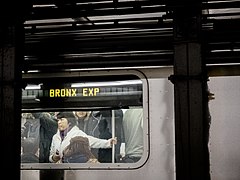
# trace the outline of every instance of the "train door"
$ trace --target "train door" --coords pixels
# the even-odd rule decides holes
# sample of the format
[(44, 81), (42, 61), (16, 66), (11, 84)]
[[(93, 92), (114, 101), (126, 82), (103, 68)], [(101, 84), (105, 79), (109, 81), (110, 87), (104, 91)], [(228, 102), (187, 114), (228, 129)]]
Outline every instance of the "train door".
[(26, 74), (24, 77), (25, 86), (22, 92), (22, 152), (21, 156), (22, 180), (33, 179), (41, 179), (38, 172), (46, 170), (64, 170), (64, 179), (71, 180), (84, 178), (90, 180), (97, 179), (102, 180), (113, 179), (128, 179), (132, 178), (143, 179), (155, 179), (159, 177), (163, 179), (175, 179), (174, 146), (173, 87), (167, 78), (172, 72), (172, 68), (144, 68), (146, 69), (130, 70), (87, 71), (58, 73), (53, 75), (41, 73), (42, 74)]

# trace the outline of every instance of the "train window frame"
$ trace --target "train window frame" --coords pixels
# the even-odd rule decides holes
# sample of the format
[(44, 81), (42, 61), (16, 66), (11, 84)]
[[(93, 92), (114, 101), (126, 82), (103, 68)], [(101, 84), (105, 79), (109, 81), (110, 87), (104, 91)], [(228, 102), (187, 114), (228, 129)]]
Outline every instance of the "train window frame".
[[(140, 160), (134, 163), (121, 163), (117, 162), (111, 163), (63, 163), (59, 164), (51, 163), (21, 163), (21, 170), (27, 170), (32, 169), (30, 170), (53, 169), (61, 169), (65, 170), (74, 169), (78, 170), (85, 169), (89, 169), (87, 170), (94, 169), (133, 169), (140, 168), (147, 160), (149, 156), (149, 149), (150, 145), (149, 136), (149, 104), (148, 106), (149, 98), (149, 88), (148, 81), (146, 77), (142, 71), (138, 70), (131, 70), (119, 70), (97, 71), (88, 71), (72, 72), (55, 74), (54, 78), (73, 78), (84, 77), (88, 77), (92, 78), (98, 76), (103, 76), (107, 78), (113, 78), (113, 76), (136, 76), (142, 83), (142, 97), (143, 119), (143, 135), (144, 149), (142, 157)], [(26, 74), (23, 78), (26, 82), (37, 81), (41, 81), (42, 78), (51, 78), (52, 75), (42, 73), (41, 76), (33, 74), (31, 75)], [(42, 111), (42, 109), (36, 108), (32, 109), (22, 109), (22, 112), (37, 111)], [(58, 108), (50, 109), (46, 109), (46, 112), (55, 110), (59, 110)], [(62, 108), (66, 110), (77, 110), (74, 108), (70, 109)]]

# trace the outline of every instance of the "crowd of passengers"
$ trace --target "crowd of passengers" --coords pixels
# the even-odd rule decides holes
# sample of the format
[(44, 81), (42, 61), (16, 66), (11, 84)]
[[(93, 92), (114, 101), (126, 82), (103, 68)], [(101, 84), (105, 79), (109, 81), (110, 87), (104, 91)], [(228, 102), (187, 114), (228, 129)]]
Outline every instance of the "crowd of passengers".
[[(115, 127), (114, 131), (115, 137), (112, 137), (112, 130), (111, 126), (112, 120), (112, 111), (77, 111), (55, 112), (42, 112), (22, 113), (22, 130), (21, 135), (22, 142), (21, 163), (84, 163), (88, 162), (101, 163), (124, 162), (129, 163), (137, 162), (142, 157), (143, 149), (143, 114), (142, 109), (128, 109), (124, 114), (122, 110), (114, 110), (115, 123)], [(112, 147), (115, 146), (115, 147), (114, 158), (112, 158)], [(125, 144), (124, 153), (120, 150), (123, 143)]]

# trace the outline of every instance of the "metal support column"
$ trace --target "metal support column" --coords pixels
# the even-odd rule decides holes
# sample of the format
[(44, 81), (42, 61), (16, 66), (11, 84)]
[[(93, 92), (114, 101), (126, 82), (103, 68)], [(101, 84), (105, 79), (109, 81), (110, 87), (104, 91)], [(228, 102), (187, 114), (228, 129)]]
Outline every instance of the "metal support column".
[(23, 59), (22, 50), (24, 33), (21, 24), (16, 23), (7, 21), (1, 21), (0, 30), (0, 120), (1, 154), (1, 161), (4, 165), (2, 167), (1, 172), (1, 176), (10, 179), (20, 179), (20, 169), (21, 135), (20, 131), (21, 127), (21, 84), (20, 86), (21, 78), (21, 64)]
[(206, 117), (208, 107), (207, 96), (207, 81), (205, 69), (201, 52), (201, 43), (200, 39), (201, 31), (201, 9), (200, 7), (201, 3), (186, 1), (182, 1), (174, 2), (177, 4), (172, 4), (174, 16), (174, 38), (175, 42), (174, 49), (174, 75), (170, 76), (170, 80), (174, 83), (175, 117), (175, 129), (176, 151), (176, 180), (210, 180), (208, 148), (208, 120)]

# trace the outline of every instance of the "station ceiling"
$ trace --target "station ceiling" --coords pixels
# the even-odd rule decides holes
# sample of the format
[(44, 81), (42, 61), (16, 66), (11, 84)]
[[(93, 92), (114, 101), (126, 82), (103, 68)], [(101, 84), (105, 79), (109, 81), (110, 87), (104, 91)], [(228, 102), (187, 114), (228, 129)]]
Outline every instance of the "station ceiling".
[[(173, 65), (174, 34), (173, 30), (175, 25), (173, 14), (174, 10), (181, 8), (182, 5), (186, 6), (184, 10), (191, 10), (192, 6), (187, 3), (180, 3), (176, 0), (33, 0), (32, 7), (29, 12), (24, 23), (25, 35), (25, 52), (24, 67), (26, 71), (34, 70), (47, 71), (86, 68), (120, 67)], [(239, 63), (240, 55), (240, 0), (212, 0), (208, 1), (199, 1), (202, 14), (201, 19), (201, 41), (203, 45), (203, 56), (206, 64), (224, 64)]]

